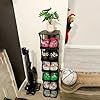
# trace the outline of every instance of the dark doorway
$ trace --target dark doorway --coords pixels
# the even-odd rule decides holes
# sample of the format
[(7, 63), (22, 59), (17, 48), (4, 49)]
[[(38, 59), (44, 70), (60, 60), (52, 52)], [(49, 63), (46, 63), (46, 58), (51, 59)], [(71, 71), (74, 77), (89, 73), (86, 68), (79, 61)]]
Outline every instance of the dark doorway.
[(22, 60), (21, 51), (19, 40), (18, 35), (16, 23), (14, 11), (12, 1), (10, 0), (0, 0), (0, 48), (5, 48), (7, 51), (10, 61), (11, 62), (14, 73), (18, 88), (20, 87), (25, 78), (25, 76), (23, 64)]

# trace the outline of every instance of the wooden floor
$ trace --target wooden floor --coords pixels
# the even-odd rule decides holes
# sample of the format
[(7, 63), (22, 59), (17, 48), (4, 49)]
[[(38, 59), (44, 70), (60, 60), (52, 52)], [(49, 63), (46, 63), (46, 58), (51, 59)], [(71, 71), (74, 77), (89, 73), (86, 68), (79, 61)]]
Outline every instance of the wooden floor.
[(26, 95), (26, 92), (23, 87), (19, 93), (19, 97), (22, 98), (24, 98), (30, 100), (100, 100), (100, 88), (79, 88), (81, 89), (76, 92), (72, 94), (63, 92), (64, 91), (60, 91), (58, 97), (56, 98), (51, 98), (45, 97), (43, 96), (43, 92), (42, 85), (40, 91), (37, 92), (34, 96), (30, 95)]
[[(80, 94), (74, 93), (76, 94), (72, 93), (74, 94), (68, 94), (63, 92), (59, 93), (58, 97), (56, 98), (49, 98), (45, 97), (42, 95), (42, 91), (37, 92), (34, 96), (28, 95), (27, 96), (25, 92), (23, 89), (20, 93), (20, 97), (23, 98), (25, 98), (29, 100), (100, 100), (100, 95), (92, 94), (94, 95), (89, 95), (88, 90), (85, 94), (78, 93)], [(88, 95), (86, 95), (87, 93)], [(90, 90), (91, 90), (91, 89), (90, 88)], [(81, 91), (81, 90), (80, 89), (80, 91)]]
[(60, 96), (60, 100), (100, 100), (100, 95), (90, 95), (76, 94), (69, 94), (62, 92)]
[(42, 85), (40, 91), (37, 91), (35, 95), (26, 95), (26, 90), (25, 92), (24, 88), (18, 93), (20, 98), (24, 98), (30, 100), (61, 100), (60, 97), (60, 96), (59, 94), (57, 98), (44, 97), (43, 94), (43, 92)]

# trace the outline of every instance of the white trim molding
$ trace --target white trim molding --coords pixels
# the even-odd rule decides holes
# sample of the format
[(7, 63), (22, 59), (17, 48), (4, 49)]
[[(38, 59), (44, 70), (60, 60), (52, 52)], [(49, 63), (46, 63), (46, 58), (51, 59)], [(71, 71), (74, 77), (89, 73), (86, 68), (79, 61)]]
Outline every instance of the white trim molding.
[(7, 66), (8, 71), (10, 75), (12, 81), (12, 85), (15, 91), (16, 97), (18, 97), (17, 93), (18, 89), (17, 85), (14, 74), (10, 61), (8, 56), (6, 52), (6, 50), (4, 50), (4, 54), (3, 52), (5, 62)]
[(25, 86), (27, 83), (27, 79), (25, 79), (21, 85), (18, 91), (18, 92), (22, 90)]
[(66, 47), (69, 48), (74, 48), (87, 49), (100, 49), (100, 45), (65, 45), (65, 49)]

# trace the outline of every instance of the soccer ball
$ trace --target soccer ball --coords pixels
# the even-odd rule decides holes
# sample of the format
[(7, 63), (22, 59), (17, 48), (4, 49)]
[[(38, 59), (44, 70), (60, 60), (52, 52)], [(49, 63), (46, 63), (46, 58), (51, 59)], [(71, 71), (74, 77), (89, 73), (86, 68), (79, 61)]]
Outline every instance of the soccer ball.
[(77, 73), (71, 69), (66, 68), (64, 69), (63, 69), (61, 77), (62, 82), (67, 85), (71, 85), (75, 84), (75, 83), (77, 80)]

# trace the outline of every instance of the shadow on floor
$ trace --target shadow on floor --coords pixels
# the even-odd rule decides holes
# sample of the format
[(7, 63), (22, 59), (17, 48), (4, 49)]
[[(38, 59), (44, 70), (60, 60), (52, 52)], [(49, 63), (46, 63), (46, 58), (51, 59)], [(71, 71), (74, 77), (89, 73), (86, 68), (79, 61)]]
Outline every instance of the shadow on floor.
[(15, 98), (15, 100), (27, 100), (29, 99), (19, 98)]

